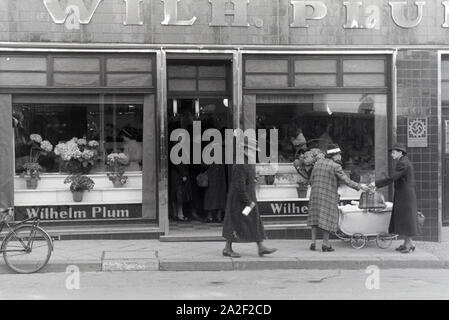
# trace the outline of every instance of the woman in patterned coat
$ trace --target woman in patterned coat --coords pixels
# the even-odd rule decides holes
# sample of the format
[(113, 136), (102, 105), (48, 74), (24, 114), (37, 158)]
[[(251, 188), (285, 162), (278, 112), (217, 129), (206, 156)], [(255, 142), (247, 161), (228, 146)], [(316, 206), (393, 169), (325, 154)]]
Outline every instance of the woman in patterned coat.
[(317, 227), (323, 230), (323, 239), (322, 252), (330, 252), (335, 250), (329, 245), (329, 236), (330, 232), (336, 232), (338, 228), (339, 209), (338, 208), (339, 199), (338, 190), (338, 183), (339, 181), (354, 189), (358, 190), (363, 189), (364, 191), (369, 190), (367, 186), (352, 181), (344, 172), (341, 165), (341, 151), (337, 144), (329, 144), (325, 159), (319, 159), (315, 164), (311, 176), (311, 186), (312, 186), (309, 204), (308, 221), (308, 225), (312, 227), (312, 243), (309, 250), (315, 251), (316, 245)]

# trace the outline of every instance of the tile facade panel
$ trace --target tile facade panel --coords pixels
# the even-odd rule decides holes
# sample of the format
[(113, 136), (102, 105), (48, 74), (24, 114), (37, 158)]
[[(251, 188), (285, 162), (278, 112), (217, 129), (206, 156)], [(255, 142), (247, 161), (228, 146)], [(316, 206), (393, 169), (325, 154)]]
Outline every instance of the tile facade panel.
[(438, 241), (438, 163), (439, 159), (438, 148), (438, 120), (436, 116), (438, 112), (437, 99), (438, 92), (436, 82), (430, 79), (437, 79), (438, 63), (437, 51), (428, 50), (399, 50), (397, 64), (397, 93), (397, 141), (407, 143), (407, 117), (429, 117), (428, 128), (428, 148), (408, 148), (409, 157), (414, 165), (417, 190), (418, 210), (422, 212), (427, 218), (424, 235), (418, 237), (423, 240)]

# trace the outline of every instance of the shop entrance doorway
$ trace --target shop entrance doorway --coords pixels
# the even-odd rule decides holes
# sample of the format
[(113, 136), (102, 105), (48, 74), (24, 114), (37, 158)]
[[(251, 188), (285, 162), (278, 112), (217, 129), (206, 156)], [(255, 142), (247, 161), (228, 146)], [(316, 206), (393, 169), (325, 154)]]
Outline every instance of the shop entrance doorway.
[[(194, 145), (193, 134), (202, 135), (208, 129), (215, 129), (221, 131), (233, 128), (232, 102), (233, 90), (232, 55), (226, 54), (210, 54), (204, 55), (184, 53), (168, 53), (167, 58), (167, 105), (168, 133), (168, 166), (169, 233), (170, 241), (185, 236), (189, 239), (193, 237), (217, 236), (221, 234), (221, 224), (224, 214), (228, 185), (228, 167), (223, 164), (206, 165), (197, 151), (199, 146), (201, 151), (211, 141), (194, 140), (201, 142)], [(174, 165), (170, 158), (170, 151), (174, 145), (178, 145), (178, 141), (170, 141), (170, 134), (177, 129), (182, 129), (190, 138), (188, 143), (190, 147), (189, 164)], [(208, 187), (200, 187), (197, 181), (197, 176), (208, 176)], [(195, 149), (196, 155), (192, 156)]]
[[(202, 161), (195, 161), (193, 154), (197, 148), (193, 146), (195, 135), (198, 140), (207, 129), (215, 129), (221, 131), (224, 138), (224, 131), (232, 127), (232, 118), (227, 97), (207, 97), (195, 99), (178, 97), (180, 98), (170, 98), (167, 103), (168, 113), (169, 153), (172, 148), (180, 143), (175, 136), (171, 137), (174, 130), (182, 129), (183, 134), (189, 134), (189, 146), (183, 145), (183, 148), (187, 147), (190, 151), (190, 163), (176, 165), (169, 159), (168, 167), (169, 171), (169, 206), (170, 234), (178, 227), (182, 228), (187, 225), (191, 227), (198, 226), (197, 230), (204, 230), (206, 224), (212, 228), (220, 226), (224, 216), (229, 177), (228, 166), (224, 164), (206, 164)], [(201, 186), (199, 176), (207, 176), (207, 186)], [(201, 150), (211, 142), (209, 141), (202, 141)], [(223, 158), (224, 156), (224, 144), (223, 147)]]

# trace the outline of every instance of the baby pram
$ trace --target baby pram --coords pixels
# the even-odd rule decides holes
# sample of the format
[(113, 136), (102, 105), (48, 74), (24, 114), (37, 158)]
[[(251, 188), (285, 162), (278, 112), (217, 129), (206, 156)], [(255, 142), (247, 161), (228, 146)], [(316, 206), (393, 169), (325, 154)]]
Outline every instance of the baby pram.
[(393, 204), (390, 202), (386, 202), (386, 208), (381, 210), (366, 210), (358, 208), (358, 202), (353, 202), (349, 205), (339, 206), (339, 214), (338, 231), (335, 233), (337, 237), (344, 241), (350, 241), (351, 246), (356, 249), (360, 249), (364, 247), (368, 241), (373, 241), (375, 240), (378, 247), (384, 249), (388, 248), (391, 244), (393, 240), (397, 238), (397, 235), (392, 235), (388, 234), (388, 230)]

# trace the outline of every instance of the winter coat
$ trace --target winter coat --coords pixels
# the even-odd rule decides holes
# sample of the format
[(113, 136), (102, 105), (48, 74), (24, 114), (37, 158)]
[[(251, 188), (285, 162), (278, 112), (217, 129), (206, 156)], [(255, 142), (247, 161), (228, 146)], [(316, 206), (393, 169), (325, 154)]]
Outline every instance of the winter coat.
[(226, 206), (226, 194), (227, 184), (225, 170), (225, 165), (221, 164), (213, 164), (209, 166), (206, 172), (208, 177), (208, 186), (205, 191), (204, 200), (204, 210), (220, 210), (224, 211)]
[(407, 236), (413, 236), (418, 233), (417, 226), (417, 204), (415, 187), (414, 172), (413, 166), (407, 156), (403, 156), (398, 160), (393, 174), (386, 178), (378, 180), (375, 183), (376, 187), (380, 188), (388, 185), (394, 182), (394, 196), (392, 213), (389, 228), (389, 233)]
[[(222, 234), (224, 238), (233, 242), (259, 242), (265, 239), (265, 234), (263, 225), (258, 211), (255, 186), (255, 166), (248, 164), (238, 164), (233, 166), (232, 179), (227, 199), (223, 230)], [(251, 204), (253, 202), (257, 204), (247, 216), (242, 214), (243, 209)]]
[(329, 232), (336, 232), (338, 228), (339, 209), (338, 208), (339, 201), (338, 186), (338, 182), (340, 181), (352, 188), (358, 190), (360, 189), (360, 185), (349, 178), (344, 172), (341, 165), (335, 162), (331, 159), (319, 159), (315, 164), (311, 176), (311, 192), (309, 204), (308, 221), (308, 226), (318, 227)]
[[(172, 201), (175, 201), (180, 204), (192, 201), (192, 190), (191, 183), (189, 179), (189, 171), (187, 165), (181, 163), (181, 164), (177, 165), (171, 164), (170, 167), (170, 194)], [(187, 177), (187, 180), (185, 181), (182, 180), (183, 177)]]

